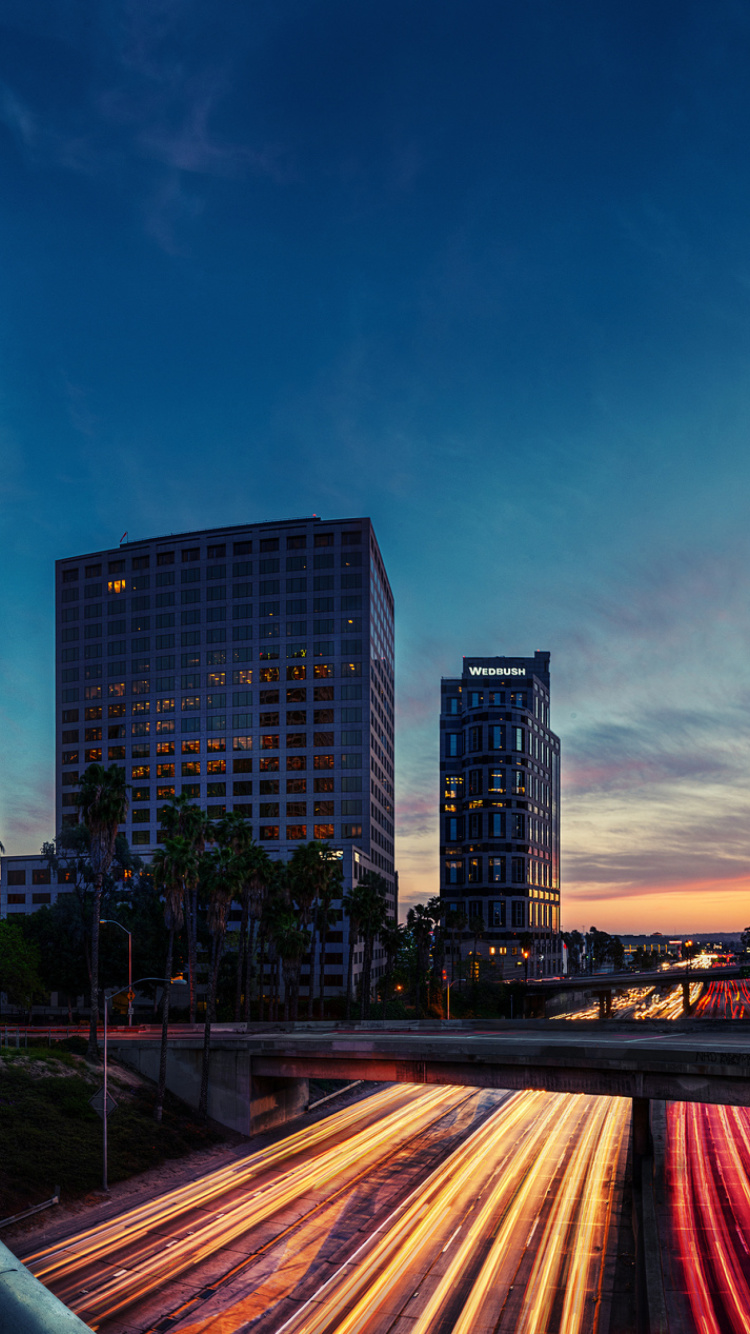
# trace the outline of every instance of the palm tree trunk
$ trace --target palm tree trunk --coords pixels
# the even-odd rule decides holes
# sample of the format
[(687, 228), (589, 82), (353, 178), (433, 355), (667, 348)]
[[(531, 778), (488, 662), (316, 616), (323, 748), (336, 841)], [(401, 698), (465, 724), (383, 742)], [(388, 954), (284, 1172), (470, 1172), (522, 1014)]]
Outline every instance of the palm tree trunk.
[(370, 983), (370, 965), (372, 946), (372, 936), (369, 930), (365, 936), (363, 959), (363, 968), (361, 978), (360, 1015), (360, 1020), (365, 1020), (369, 1011)]
[[(164, 990), (159, 1072), (154, 1118), (156, 1122), (161, 1122), (166, 1082), (170, 986), (166, 984)], [(171, 978), (172, 972), (174, 933), (174, 929), (170, 928), (168, 935), (168, 942), (165, 978)]]
[(196, 1019), (197, 995), (197, 926), (198, 904), (198, 890), (196, 885), (189, 893), (187, 919), (188, 948), (189, 956), (190, 986), (190, 1023), (195, 1025)]
[(327, 924), (324, 923), (321, 933), (321, 938), (319, 968), (319, 974), (320, 978), (319, 987), (319, 1018), (324, 1020), (325, 1014), (325, 959), (327, 944)]
[(99, 1015), (99, 927), (101, 912), (102, 886), (103, 875), (100, 871), (94, 878), (94, 896), (91, 939), (91, 994), (90, 1027), (87, 1054), (88, 1059), (95, 1059), (98, 1055), (98, 1046), (97, 1035)]
[(313, 919), (309, 953), (310, 962), (309, 967), (307, 1020), (312, 1020), (313, 1016), (314, 989), (315, 975), (315, 953), (316, 925)]
[(243, 976), (245, 972), (245, 954), (247, 946), (248, 911), (248, 902), (247, 895), (243, 893), (242, 904), (242, 912), (239, 937), (236, 976), (235, 1005), (234, 1022), (240, 1022), (242, 1010), (242, 992)]
[(355, 936), (350, 923), (349, 938), (349, 945), (347, 975), (346, 1008), (346, 1020), (349, 1021), (351, 1017), (353, 982), (353, 964), (355, 944)]
[(254, 945), (256, 921), (254, 917), (249, 918), (249, 929), (245, 957), (245, 999), (244, 1014), (246, 1026), (250, 1024), (251, 1018), (251, 1003), (254, 979)]
[(214, 1015), (219, 966), (221, 954), (221, 944), (218, 937), (214, 937), (212, 944), (208, 994), (206, 1000), (206, 1005), (200, 1095), (198, 1112), (201, 1118), (206, 1119), (207, 1112), (211, 1026)]
[(263, 1023), (265, 1010), (264, 1001), (266, 959), (265, 955), (266, 935), (262, 928), (259, 934), (259, 1021)]

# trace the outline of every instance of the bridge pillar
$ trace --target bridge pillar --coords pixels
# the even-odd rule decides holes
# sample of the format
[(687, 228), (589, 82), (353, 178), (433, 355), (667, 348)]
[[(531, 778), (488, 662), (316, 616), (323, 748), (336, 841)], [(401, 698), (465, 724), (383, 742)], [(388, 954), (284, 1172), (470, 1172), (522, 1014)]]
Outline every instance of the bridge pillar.
[(633, 1097), (632, 1102), (632, 1146), (634, 1163), (651, 1156), (652, 1152), (652, 1143), (650, 1125), (650, 1102), (648, 1098), (640, 1097)]
[(599, 1001), (599, 1016), (600, 1020), (610, 1017), (612, 1012), (612, 994), (611, 990), (602, 990), (597, 993)]
[(249, 1133), (256, 1134), (269, 1130), (300, 1115), (305, 1111), (309, 1098), (309, 1079), (301, 1078), (266, 1076), (259, 1076), (251, 1072), (249, 1110)]
[(690, 997), (690, 981), (688, 980), (682, 981), (683, 1009), (683, 1014), (688, 1016), (691, 1012)]

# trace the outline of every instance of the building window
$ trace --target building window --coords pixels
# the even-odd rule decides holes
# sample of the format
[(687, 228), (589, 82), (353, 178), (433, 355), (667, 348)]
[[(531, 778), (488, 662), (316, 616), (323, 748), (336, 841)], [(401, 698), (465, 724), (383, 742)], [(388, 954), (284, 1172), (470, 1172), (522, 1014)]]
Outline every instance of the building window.
[(517, 752), (523, 753), (525, 749), (524, 742), (524, 729), (520, 727), (514, 727), (511, 729), (513, 744), (513, 750)]
[(279, 825), (261, 825), (259, 829), (259, 836), (262, 841), (278, 841), (279, 837)]
[(460, 733), (446, 733), (445, 738), (446, 748), (445, 752), (447, 757), (452, 758), (459, 757), (462, 753), (462, 745), (461, 747), (462, 738)]
[(341, 835), (343, 839), (361, 839), (362, 835), (362, 824), (343, 824), (341, 828)]
[(506, 874), (504, 857), (489, 857), (488, 868), (488, 879), (490, 883), (505, 883)]
[(513, 819), (513, 823), (512, 836), (514, 839), (525, 840), (526, 836), (526, 818), (524, 814), (514, 814)]
[(514, 795), (525, 795), (526, 791), (526, 774), (524, 770), (515, 770), (513, 773), (513, 783), (512, 790)]
[(489, 912), (489, 916), (488, 923), (490, 928), (504, 928), (506, 925), (505, 900), (491, 901), (488, 906)]
[(477, 841), (481, 839), (482, 835), (482, 817), (480, 812), (472, 812), (469, 816), (469, 838), (473, 841)]
[(464, 881), (463, 860), (449, 860), (445, 862), (445, 883), (449, 885), (462, 885)]
[(25, 869), (9, 869), (7, 876), (7, 884), (17, 886), (26, 884), (26, 873)]
[(17, 893), (9, 893), (7, 896), (7, 901), (8, 905), (25, 905), (26, 899), (25, 893), (21, 894)]
[[(307, 826), (303, 824), (286, 825), (286, 837), (288, 841), (307, 840)], [(318, 837), (317, 832), (315, 837)]]
[(490, 794), (504, 794), (506, 790), (505, 775), (505, 770), (490, 770), (489, 775), (488, 790)]
[(505, 730), (503, 726), (497, 725), (491, 725), (489, 729), (489, 745), (491, 750), (503, 750), (505, 747)]
[(521, 884), (525, 883), (526, 877), (526, 872), (525, 859), (522, 857), (513, 857), (511, 860), (511, 873), (512, 883), (517, 884)]
[(468, 791), (470, 796), (480, 796), (482, 793), (482, 769), (474, 769), (469, 772), (469, 782)]
[(505, 813), (492, 811), (489, 816), (489, 821), (488, 836), (493, 839), (504, 839), (506, 826), (505, 821)]
[(525, 903), (522, 901), (513, 901), (512, 906), (512, 924), (514, 928), (524, 928), (526, 924)]
[(482, 880), (482, 859), (478, 857), (469, 858), (468, 867), (468, 883), (473, 884), (479, 884)]

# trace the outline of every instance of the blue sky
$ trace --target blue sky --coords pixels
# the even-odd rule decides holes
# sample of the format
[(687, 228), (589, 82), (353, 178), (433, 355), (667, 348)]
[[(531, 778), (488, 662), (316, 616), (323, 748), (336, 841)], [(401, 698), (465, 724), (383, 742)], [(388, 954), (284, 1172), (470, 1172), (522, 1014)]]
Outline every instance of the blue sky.
[(598, 3), (408, 0), (200, 4), (190, 0), (5, 0), (0, 7), (0, 426), (5, 564), (1, 828), (9, 852), (33, 851), (52, 831), (52, 569), (54, 558), (160, 532), (305, 514), (372, 515), (397, 599), (398, 859), (405, 901), (435, 892), (437, 859), (437, 703), (440, 676), (458, 672), (463, 654), (552, 652), (553, 723), (564, 739), (564, 925), (671, 931), (743, 927), (750, 918), (748, 862), (748, 475), (750, 471), (750, 187), (748, 183), (750, 4)]

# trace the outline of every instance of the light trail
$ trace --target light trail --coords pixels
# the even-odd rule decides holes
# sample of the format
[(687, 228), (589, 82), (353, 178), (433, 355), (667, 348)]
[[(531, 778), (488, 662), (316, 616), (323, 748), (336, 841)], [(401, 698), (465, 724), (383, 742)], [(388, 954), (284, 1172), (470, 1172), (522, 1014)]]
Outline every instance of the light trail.
[[(337, 1178), (401, 1144), (471, 1095), (463, 1088), (409, 1089), (405, 1103), (402, 1089), (388, 1089), (379, 1099), (384, 1113), (378, 1121), (353, 1133), (344, 1141), (291, 1168), (258, 1189), (248, 1191), (260, 1171), (257, 1163), (244, 1167), (242, 1197), (213, 1218), (194, 1220), (188, 1232), (171, 1239), (167, 1246), (163, 1234), (152, 1238), (125, 1259), (116, 1259), (116, 1243), (131, 1246), (134, 1239), (127, 1214), (98, 1230), (94, 1240), (88, 1234), (44, 1253), (28, 1266), (46, 1282), (54, 1276), (54, 1291), (83, 1319), (101, 1321), (228, 1246), (231, 1242), (309, 1192), (328, 1188)], [(188, 1188), (181, 1189), (179, 1201), (155, 1201), (155, 1212), (160, 1224), (196, 1207)], [(255, 1157), (265, 1171), (271, 1156), (277, 1161), (307, 1148), (304, 1131)], [(109, 1263), (85, 1291), (75, 1275), (105, 1249)], [(201, 1204), (217, 1195), (216, 1183), (197, 1183), (197, 1196)], [(140, 1239), (149, 1231), (145, 1206), (132, 1212), (138, 1216), (134, 1231)], [(320, 1143), (322, 1126), (327, 1125), (329, 1137), (335, 1116), (313, 1128), (313, 1143)], [(399, 1106), (386, 1113), (389, 1098)], [(360, 1105), (360, 1118), (372, 1108)], [(350, 1127), (352, 1118), (348, 1114), (341, 1119)]]
[[(509, 1328), (535, 1334), (554, 1328), (564, 1334), (594, 1331), (602, 1268), (607, 1251), (613, 1184), (627, 1133), (630, 1109), (624, 1100), (526, 1092), (512, 1097), (435, 1172), (279, 1330), (279, 1334), (369, 1334), (408, 1326), (412, 1334), (447, 1328), (461, 1334)], [(522, 1280), (522, 1314), (506, 1312), (506, 1302), (518, 1287), (520, 1271), (529, 1269), (530, 1240), (547, 1209), (530, 1275)], [(564, 1323), (552, 1322), (551, 1306), (566, 1267)], [(574, 1146), (549, 1209), (549, 1196), (572, 1140)], [(452, 1313), (460, 1293), (460, 1312)], [(488, 1238), (493, 1240), (482, 1264)]]
[(706, 991), (700, 998), (695, 1008), (695, 1014), (700, 1017), (739, 1019), (747, 1017), (750, 1012), (750, 989), (745, 981), (723, 981), (717, 980), (709, 983)]
[(669, 1187), (671, 1242), (695, 1327), (702, 1334), (747, 1334), (750, 1329), (750, 1184), (750, 1112), (746, 1109), (695, 1104), (667, 1104), (666, 1179)]

